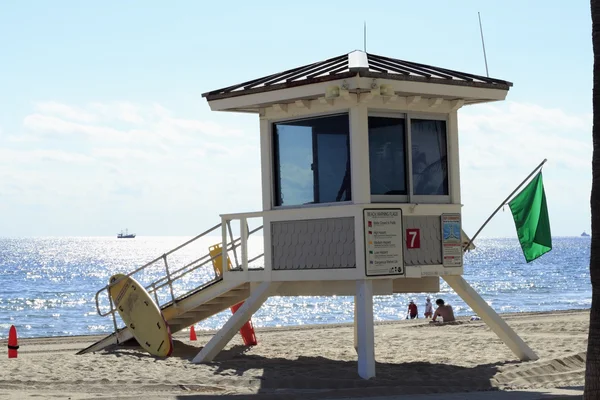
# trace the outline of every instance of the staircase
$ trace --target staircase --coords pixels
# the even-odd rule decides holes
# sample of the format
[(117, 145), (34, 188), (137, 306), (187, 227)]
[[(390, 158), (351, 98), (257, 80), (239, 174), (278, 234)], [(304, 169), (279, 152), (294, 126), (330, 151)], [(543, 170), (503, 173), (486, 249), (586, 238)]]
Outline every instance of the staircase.
[[(170, 270), (168, 260), (169, 256), (199, 239), (222, 227), (222, 224), (218, 224), (197, 236), (130, 273), (126, 276), (132, 276), (140, 272), (162, 260), (165, 268), (165, 275), (145, 287), (150, 294), (154, 294), (156, 302), (159, 306), (173, 334), (223, 311), (244, 300), (250, 296), (250, 282), (225, 282), (215, 267), (216, 277), (212, 280), (203, 284), (180, 296), (174, 296), (173, 283), (192, 272), (202, 268), (211, 268), (215, 265), (221, 265), (221, 254), (214, 256), (209, 253), (176, 270)], [(127, 327), (118, 328), (116, 316), (117, 312), (108, 293), (109, 284), (98, 291), (95, 296), (97, 311), (100, 316), (112, 316), (115, 331), (111, 334), (85, 349), (81, 350), (76, 354), (83, 354), (99, 351), (110, 346), (121, 344), (133, 338), (133, 335)], [(227, 251), (232, 253), (236, 268), (241, 268), (239, 264), (236, 250), (240, 247), (241, 238), (234, 239), (231, 228), (227, 226), (231, 240), (227, 247)], [(171, 300), (160, 306), (157, 292), (161, 289), (169, 289)], [(99, 296), (103, 294), (108, 296), (110, 307), (108, 311), (101, 310)], [(247, 236), (260, 230), (262, 226), (247, 232)], [(260, 254), (247, 262), (253, 262), (264, 255)]]

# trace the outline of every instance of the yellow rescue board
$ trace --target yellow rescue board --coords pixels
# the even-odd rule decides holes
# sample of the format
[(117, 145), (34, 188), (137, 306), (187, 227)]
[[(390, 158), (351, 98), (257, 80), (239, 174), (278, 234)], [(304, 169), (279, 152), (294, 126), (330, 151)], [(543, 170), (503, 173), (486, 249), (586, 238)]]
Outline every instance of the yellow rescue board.
[(116, 274), (110, 278), (109, 283), (118, 282), (109, 288), (110, 295), (120, 316), (132, 333), (135, 338), (142, 347), (151, 354), (160, 357), (166, 357), (171, 354), (173, 347), (170, 330), (159, 308), (154, 302), (145, 288), (134, 279), (122, 274)]

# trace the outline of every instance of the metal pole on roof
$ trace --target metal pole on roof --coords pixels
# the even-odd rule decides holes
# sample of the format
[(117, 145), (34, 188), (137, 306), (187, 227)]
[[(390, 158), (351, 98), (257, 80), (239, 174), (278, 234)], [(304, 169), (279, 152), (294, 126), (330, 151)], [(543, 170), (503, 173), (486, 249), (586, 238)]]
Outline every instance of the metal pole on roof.
[(367, 50), (367, 30), (366, 21), (364, 21), (364, 50), (365, 54)]
[(488, 78), (489, 76), (488, 67), (486, 53), (484, 41), (482, 26), (480, 14), (478, 11), (479, 24), (480, 26), (480, 31), (482, 43), (484, 58), (486, 70), (486, 74)]

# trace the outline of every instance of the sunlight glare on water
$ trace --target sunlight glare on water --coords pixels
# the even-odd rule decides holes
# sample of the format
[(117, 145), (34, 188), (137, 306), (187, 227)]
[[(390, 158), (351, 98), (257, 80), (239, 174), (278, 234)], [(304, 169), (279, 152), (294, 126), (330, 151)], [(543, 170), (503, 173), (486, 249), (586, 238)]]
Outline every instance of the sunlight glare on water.
[[(15, 324), (21, 337), (57, 336), (108, 333), (112, 331), (112, 320), (97, 315), (94, 295), (105, 285), (113, 274), (129, 272), (158, 257), (189, 239), (182, 237), (138, 237), (134, 239), (120, 239), (105, 237), (82, 238), (46, 238), (0, 239), (0, 337), (6, 337), (10, 326)], [(465, 278), (497, 312), (562, 310), (590, 308), (591, 300), (591, 287), (589, 277), (589, 238), (569, 237), (553, 238), (553, 250), (534, 262), (526, 264), (517, 239), (482, 239), (477, 241), (477, 249), (465, 255)], [(271, 297), (252, 318), (254, 326), (283, 326), (328, 323), (345, 323), (353, 321), (353, 297), (343, 296), (326, 297)], [(391, 320), (404, 318), (408, 301), (414, 298), (422, 315), (426, 296), (442, 297), (453, 306), (457, 315), (472, 315), (472, 310), (441, 280), (440, 293), (400, 294), (389, 296), (376, 296), (374, 300), (374, 313), (376, 320)], [(221, 242), (219, 237), (206, 237), (168, 257), (169, 267), (172, 271), (206, 254), (209, 246)], [(184, 277), (174, 285), (174, 293), (178, 296), (212, 279), (214, 273), (210, 264)], [(164, 275), (164, 263), (161, 259), (136, 277), (145, 286)], [(232, 315), (229, 310), (201, 322), (197, 329), (217, 329)], [(262, 253), (262, 237), (250, 238), (249, 258)], [(163, 289), (158, 292), (160, 303), (170, 300), (170, 291)], [(107, 297), (101, 297), (101, 306), (108, 307)], [(252, 265), (260, 266), (263, 260), (259, 259)]]

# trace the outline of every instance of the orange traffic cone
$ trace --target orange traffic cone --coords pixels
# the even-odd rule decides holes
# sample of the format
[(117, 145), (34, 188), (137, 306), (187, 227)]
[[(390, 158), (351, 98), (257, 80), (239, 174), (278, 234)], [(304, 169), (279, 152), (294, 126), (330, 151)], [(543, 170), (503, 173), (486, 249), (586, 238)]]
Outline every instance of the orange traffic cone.
[(19, 349), (18, 342), (16, 328), (12, 324), (9, 330), (8, 347), (8, 358), (17, 358), (18, 352), (17, 354), (18, 347)]
[(196, 334), (195, 329), (193, 324), (190, 329), (190, 336), (189, 340), (192, 341), (196, 341), (197, 339), (197, 338)]
[[(245, 346), (253, 346), (257, 345), (257, 341), (254, 329), (251, 320), (249, 320), (241, 327), (240, 332)], [(231, 307), (231, 311), (235, 314), (235, 313), (244, 303), (243, 301)]]

